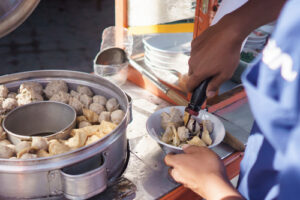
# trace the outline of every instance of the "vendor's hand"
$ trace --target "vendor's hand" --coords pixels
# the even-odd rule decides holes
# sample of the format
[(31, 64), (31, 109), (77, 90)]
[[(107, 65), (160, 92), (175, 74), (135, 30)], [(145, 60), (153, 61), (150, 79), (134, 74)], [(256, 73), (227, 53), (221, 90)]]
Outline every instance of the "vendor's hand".
[(165, 163), (171, 167), (169, 171), (174, 180), (193, 190), (201, 196), (206, 199), (225, 199), (227, 198), (242, 199), (238, 192), (233, 188), (230, 182), (227, 177), (224, 165), (217, 155), (211, 150), (205, 147), (188, 146), (188, 147), (183, 148), (185, 154), (167, 155), (165, 158)]
[(189, 76), (187, 84), (187, 89), (192, 92), (194, 88), (198, 86), (202, 81), (210, 77), (213, 77), (209, 84), (207, 88), (207, 97), (211, 97), (215, 95), (216, 92), (222, 83), (231, 78), (239, 62), (241, 45), (243, 40), (234, 34), (227, 25), (227, 23), (221, 21), (215, 25), (210, 27), (199, 36), (192, 41), (191, 48), (191, 56), (189, 62)]

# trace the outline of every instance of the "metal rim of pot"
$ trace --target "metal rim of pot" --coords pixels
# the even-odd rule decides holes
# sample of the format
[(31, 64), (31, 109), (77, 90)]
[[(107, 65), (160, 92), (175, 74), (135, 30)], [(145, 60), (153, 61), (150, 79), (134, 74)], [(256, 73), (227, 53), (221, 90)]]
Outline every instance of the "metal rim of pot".
[(113, 131), (102, 138), (98, 141), (89, 145), (61, 154), (49, 157), (43, 158), (39, 158), (23, 160), (18, 160), (0, 159), (0, 171), (4, 171), (8, 173), (22, 172), (23, 173), (35, 172), (49, 170), (56, 168), (62, 168), (85, 160), (94, 156), (100, 152), (103, 152), (110, 146), (108, 145), (116, 140), (120, 137), (117, 133), (125, 129), (131, 119), (131, 110), (129, 102), (128, 97), (118, 86), (112, 83), (101, 77), (91, 74), (81, 72), (64, 70), (39, 70), (35, 71), (29, 71), (6, 75), (0, 77), (0, 84), (7, 84), (12, 83), (21, 79), (25, 81), (31, 81), (38, 80), (41, 78), (47, 78), (47, 77), (71, 79), (74, 78), (80, 78), (84, 82), (84, 78), (96, 81), (101, 80), (106, 84), (105, 86), (113, 88), (118, 91), (122, 98), (125, 102), (126, 108), (125, 116), (121, 122)]

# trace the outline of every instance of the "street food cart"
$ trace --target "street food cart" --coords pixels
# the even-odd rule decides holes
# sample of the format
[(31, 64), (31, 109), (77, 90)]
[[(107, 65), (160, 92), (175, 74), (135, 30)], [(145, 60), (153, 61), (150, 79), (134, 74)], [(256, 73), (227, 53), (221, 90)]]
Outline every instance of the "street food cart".
[[(4, 159), (0, 159), (0, 180), (5, 182), (9, 185), (0, 189), (0, 197), (36, 199), (62, 199), (66, 198), (73, 199), (83, 199), (87, 198), (96, 199), (201, 199), (195, 193), (172, 180), (168, 174), (168, 169), (163, 160), (165, 155), (158, 143), (149, 136), (146, 129), (146, 121), (152, 113), (164, 107), (175, 105), (185, 105), (191, 96), (178, 86), (159, 77), (158, 81), (165, 85), (168, 89), (164, 91), (146, 75), (132, 67), (129, 67), (128, 80), (120, 88), (103, 78), (88, 74), (77, 72), (55, 70), (45, 71), (26, 72), (0, 77), (0, 83), (5, 85), (11, 90), (17, 91), (19, 85), (27, 81), (37, 81), (45, 87), (53, 80), (64, 80), (68, 85), (70, 90), (74, 90), (80, 85), (89, 87), (95, 95), (106, 94), (103, 96), (116, 98), (125, 113), (124, 118), (115, 131), (94, 144), (82, 147), (69, 153), (59, 155), (50, 159), (41, 159), (25, 161), (8, 161)], [(181, 1), (189, 3), (186, 11), (181, 15), (170, 15), (155, 19), (150, 17), (147, 24), (143, 24), (144, 20), (140, 15), (148, 16), (157, 9), (149, 9), (149, 14), (136, 9), (134, 5), (148, 6), (152, 3), (146, 0), (144, 5), (138, 0), (116, 0), (116, 38), (122, 42), (125, 36), (120, 33), (126, 28), (138, 40), (145, 35), (161, 33), (192, 33), (194, 38), (209, 26), (218, 7), (218, 2), (213, 0)], [(236, 83), (231, 83), (215, 97), (206, 101), (206, 107), (208, 111), (218, 117), (224, 125), (226, 132), (224, 141), (213, 149), (223, 160), (230, 180), (234, 178), (239, 174), (239, 166), (252, 125), (253, 119), (245, 92), (242, 86)], [(142, 45), (134, 49), (131, 57), (141, 67), (148, 70), (145, 58), (145, 51)], [(32, 1), (32, 5), (27, 5), (28, 10), (22, 19), (29, 14), (39, 1)], [(161, 10), (168, 8), (170, 1), (166, 1), (162, 6)], [(0, 23), (0, 36), (9, 33), (8, 28), (2, 32)], [(171, 12), (180, 12), (179, 8), (174, 7)], [(13, 24), (11, 30), (22, 22)], [(13, 189), (10, 189), (13, 184), (19, 185)], [(159, 3), (158, 0), (152, 2)], [(158, 11), (153, 15), (158, 15)]]

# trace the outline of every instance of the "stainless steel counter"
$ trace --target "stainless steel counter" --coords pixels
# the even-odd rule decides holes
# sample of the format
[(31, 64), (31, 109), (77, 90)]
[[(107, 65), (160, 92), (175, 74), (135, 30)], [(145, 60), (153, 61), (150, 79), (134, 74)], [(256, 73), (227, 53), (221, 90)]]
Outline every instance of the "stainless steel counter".
[[(133, 97), (133, 120), (128, 129), (127, 135), (129, 140), (130, 150), (130, 156), (128, 165), (122, 176), (109, 187), (104, 193), (92, 198), (93, 199), (136, 199), (141, 200), (156, 199), (168, 193), (177, 187), (179, 185), (168, 179), (168, 170), (163, 161), (164, 155), (159, 146), (147, 133), (145, 124), (148, 117), (154, 111), (171, 104), (130, 83), (127, 83), (121, 87)], [(215, 112), (215, 113), (223, 122), (226, 130), (243, 142), (246, 143), (253, 122), (253, 118), (248, 105), (247, 99), (243, 99), (235, 103)], [(232, 153), (233, 151), (230, 147), (225, 144), (221, 144), (213, 149), (220, 157), (224, 158)]]

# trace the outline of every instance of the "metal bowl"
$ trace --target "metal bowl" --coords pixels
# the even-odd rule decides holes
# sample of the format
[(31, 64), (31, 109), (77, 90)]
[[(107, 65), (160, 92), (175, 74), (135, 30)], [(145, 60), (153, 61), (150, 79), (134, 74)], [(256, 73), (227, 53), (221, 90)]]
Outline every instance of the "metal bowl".
[[(173, 106), (171, 107), (167, 107), (159, 110), (153, 113), (148, 119), (146, 125), (147, 130), (150, 136), (160, 145), (165, 154), (172, 153), (183, 153), (183, 151), (181, 147), (177, 147), (170, 144), (164, 143), (161, 139), (162, 134), (164, 131), (162, 127), (161, 126), (161, 113), (165, 112), (170, 113), (171, 108), (176, 108), (180, 110), (183, 116), (185, 108), (184, 106)], [(207, 120), (213, 121), (212, 122), (214, 126), (212, 134), (211, 132), (211, 136), (213, 143), (208, 147), (210, 148), (214, 147), (221, 143), (223, 140), (225, 136), (225, 129), (223, 123), (215, 116), (205, 111), (201, 111), (197, 117), (194, 117), (195, 120), (199, 122), (204, 119), (209, 119)]]
[(43, 101), (39, 102), (36, 102), (19, 107), (13, 110), (4, 118), (3, 123), (3, 127), (12, 143), (17, 144), (24, 140), (31, 140), (35, 136), (42, 136), (48, 138), (49, 140), (54, 139), (66, 139), (69, 135), (70, 131), (75, 127), (76, 123), (76, 111), (70, 106), (66, 104), (58, 102), (48, 101)]

